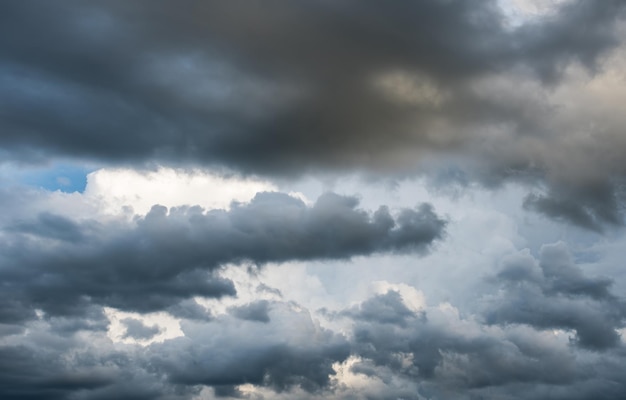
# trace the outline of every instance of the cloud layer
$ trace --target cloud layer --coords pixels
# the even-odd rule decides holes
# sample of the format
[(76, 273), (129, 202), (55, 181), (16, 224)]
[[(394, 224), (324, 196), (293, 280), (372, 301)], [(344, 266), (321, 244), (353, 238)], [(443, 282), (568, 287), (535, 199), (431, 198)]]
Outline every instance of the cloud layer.
[(626, 312), (624, 260), (625, 140), (626, 1), (422, 0), (383, 3), (371, 0), (230, 2), (181, 1), (6, 1), (0, 3), (0, 377), (0, 399), (106, 400), (312, 399), (626, 399)]
[(217, 5), (189, 0), (184, 7), (163, 2), (110, 2), (106, 4), (68, 1), (52, 6), (44, 2), (4, 4), (0, 56), (0, 103), (3, 109), (0, 143), (5, 158), (41, 162), (52, 155), (133, 164), (157, 161), (178, 164), (224, 165), (244, 173), (299, 176), (310, 170), (340, 171), (364, 169), (372, 173), (408, 174), (449, 167), (440, 163), (452, 157), (454, 167), (463, 171), (464, 179), (493, 186), (509, 180), (545, 183), (549, 189), (528, 199), (529, 208), (588, 229), (601, 230), (603, 225), (620, 225), (621, 186), (626, 167), (619, 156), (625, 147), (620, 132), (624, 122), (618, 114), (604, 115), (596, 106), (586, 104), (591, 94), (603, 102), (625, 93), (614, 85), (597, 94), (585, 84), (591, 79), (602, 80), (621, 68), (621, 61), (610, 58), (613, 51), (620, 50), (624, 2), (608, 0), (595, 5), (585, 1), (564, 1), (553, 13), (512, 27), (498, 3), (431, 0), (398, 4), (312, 2), (273, 2), (261, 6), (232, 2)]
[[(523, 251), (504, 261), (495, 277), (485, 278), (489, 284), (504, 284), (504, 291), (482, 294), (482, 302), (487, 306), (482, 314), (464, 315), (449, 303), (430, 305), (419, 291), (407, 285), (392, 285), (350, 307), (320, 313), (281, 299), (259, 301), (234, 307), (209, 322), (183, 318), (181, 325), (184, 335), (142, 347), (138, 345), (114, 346), (98, 328), (84, 326), (72, 332), (55, 330), (56, 318), (40, 318), (24, 324), (31, 333), (6, 335), (1, 350), (0, 388), (11, 398), (70, 398), (93, 399), (118, 397), (133, 398), (200, 398), (200, 394), (229, 398), (261, 398), (265, 390), (272, 397), (331, 398), (342, 399), (359, 397), (423, 399), (486, 398), (544, 398), (555, 399), (618, 398), (626, 388), (626, 378), (619, 368), (626, 356), (614, 330), (623, 326), (626, 318), (606, 280), (588, 277), (568, 259), (568, 250), (562, 243), (545, 246), (538, 261)], [(160, 329), (133, 318), (122, 319), (128, 336), (147, 339)], [(524, 297), (527, 306), (512, 307), (521, 297), (512, 292), (524, 290), (529, 282), (542, 286), (540, 293)], [(342, 334), (319, 324), (343, 323)], [(589, 310), (603, 302), (613, 302), (619, 311), (612, 307)], [(598, 311), (597, 317), (583, 315)]]
[[(143, 312), (164, 309), (192, 296), (213, 297), (231, 296), (237, 294), (232, 282), (219, 276), (219, 268), (228, 264), (250, 263), (260, 265), (272, 262), (343, 259), (385, 252), (426, 252), (432, 243), (444, 235), (445, 222), (426, 203), (415, 209), (402, 209), (394, 220), (386, 206), (371, 214), (357, 208), (358, 199), (329, 193), (322, 196), (310, 207), (300, 200), (284, 193), (258, 193), (248, 204), (234, 204), (229, 211), (215, 210), (205, 211), (199, 207), (181, 207), (168, 210), (162, 206), (154, 206), (146, 216), (127, 223), (120, 221), (104, 224), (91, 220), (78, 222), (53, 214), (40, 214), (31, 220), (11, 222), (4, 230), (6, 240), (0, 251), (4, 266), (0, 274), (11, 300), (2, 307), (2, 322), (10, 323), (21, 318), (33, 317), (35, 307), (50, 315), (65, 315), (79, 313), (93, 304)], [(240, 310), (243, 316), (253, 311)]]

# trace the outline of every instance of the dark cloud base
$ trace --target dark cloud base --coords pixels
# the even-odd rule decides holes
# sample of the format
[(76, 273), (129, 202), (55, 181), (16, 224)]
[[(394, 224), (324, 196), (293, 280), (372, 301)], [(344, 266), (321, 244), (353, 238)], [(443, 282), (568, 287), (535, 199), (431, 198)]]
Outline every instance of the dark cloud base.
[[(483, 295), (486, 306), (482, 314), (463, 316), (449, 306), (424, 307), (420, 310), (410, 309), (401, 293), (393, 290), (368, 298), (356, 306), (323, 314), (331, 320), (349, 322), (350, 329), (341, 334), (322, 328), (307, 310), (296, 304), (279, 300), (256, 302), (231, 309), (208, 322), (184, 318), (181, 325), (185, 336), (153, 343), (145, 347), (129, 344), (123, 352), (93, 327), (83, 326), (72, 335), (58, 330), (51, 319), (38, 319), (23, 324), (31, 332), (7, 334), (0, 349), (0, 393), (7, 399), (94, 399), (117, 398), (191, 399), (205, 387), (212, 387), (215, 396), (225, 398), (266, 398), (247, 395), (241, 384), (263, 389), (270, 398), (281, 395), (289, 397), (346, 399), (356, 398), (509, 399), (619, 399), (626, 393), (626, 376), (620, 367), (626, 359), (626, 353), (616, 330), (624, 327), (626, 315), (622, 300), (610, 291), (610, 280), (588, 277), (572, 262), (567, 249), (562, 243), (543, 247), (539, 260), (523, 253), (504, 261), (499, 272), (488, 280), (495, 290)], [(350, 373), (380, 384), (377, 388), (352, 388), (338, 382), (335, 366), (351, 359)], [(159, 332), (136, 319), (126, 319), (127, 336), (145, 339)], [(564, 329), (565, 337), (552, 335), (552, 329)], [(535, 290), (533, 295), (517, 296), (522, 291)]]
[[(433, 242), (443, 237), (446, 222), (435, 213), (430, 205), (423, 204), (415, 209), (403, 209), (394, 219), (387, 207), (380, 207), (374, 214), (358, 209), (358, 199), (329, 193), (320, 197), (314, 205), (308, 206), (300, 200), (281, 193), (260, 193), (248, 204), (233, 204), (231, 210), (204, 210), (198, 207), (167, 208), (155, 205), (148, 214), (129, 223), (115, 222), (104, 224), (93, 221), (74, 221), (57, 215), (41, 214), (31, 220), (10, 222), (4, 230), (6, 240), (0, 247), (0, 277), (7, 298), (0, 305), (0, 322), (10, 323), (34, 317), (34, 309), (39, 309), (50, 315), (80, 315), (93, 304), (141, 312), (167, 309), (181, 316), (194, 314), (201, 317), (202, 311), (179, 307), (178, 303), (194, 296), (212, 297), (233, 296), (236, 292), (232, 282), (219, 276), (219, 269), (227, 264), (251, 263), (259, 266), (271, 262), (318, 260), (342, 260), (379, 253), (426, 253)], [(258, 305), (237, 311), (242, 318), (263, 318), (262, 309)]]
[[(599, 2), (572, 0), (561, 5), (551, 17), (539, 18), (513, 29), (495, 0), (480, 1), (477, 5), (462, 0), (407, 1), (396, 5), (372, 1), (273, 1), (262, 6), (236, 1), (222, 3), (185, 1), (184, 6), (165, 2), (5, 1), (0, 7), (0, 153), (5, 160), (45, 162), (62, 156), (130, 165), (150, 163), (225, 166), (247, 174), (301, 176), (309, 172), (369, 171), (372, 174), (414, 175), (429, 172), (425, 166), (434, 160), (453, 158), (460, 163), (468, 179), (490, 186), (520, 179), (548, 185), (555, 194), (546, 199), (529, 198), (529, 208), (594, 231), (605, 224), (622, 224), (620, 209), (610, 197), (623, 200), (614, 181), (622, 182), (626, 167), (619, 157), (601, 157), (603, 148), (624, 149), (620, 140), (621, 127), (602, 135), (608, 143), (592, 143), (582, 157), (569, 157), (565, 146), (558, 143), (565, 133), (549, 119), (560, 106), (536, 101), (538, 96), (518, 90), (513, 97), (497, 84), (509, 72), (509, 81), (527, 80), (551, 89), (562, 84), (563, 70), (572, 65), (582, 65), (591, 75), (602, 71), (604, 57), (621, 44), (617, 26), (623, 21), (625, 1), (605, 0)], [(601, 168), (591, 181), (582, 175), (567, 180), (554, 178), (562, 169)], [(608, 185), (607, 202), (598, 197), (601, 194), (588, 186)], [(596, 199), (569, 197), (571, 192), (597, 193)], [(538, 141), (546, 156), (527, 147), (527, 141)], [(484, 81), (497, 92), (494, 96), (476, 88)], [(563, 167), (554, 167), (553, 159), (567, 160)], [(502, 130), (496, 139), (487, 132)]]
[[(577, 108), (551, 103), (549, 92), (571, 89), (570, 69), (580, 68), (590, 79), (603, 73), (609, 58), (623, 49), (626, 0), (566, 1), (551, 13), (511, 27), (496, 0), (342, 1), (205, 2), (201, 1), (8, 1), (0, 2), (0, 167), (70, 160), (112, 166), (168, 165), (225, 168), (238, 174), (279, 178), (351, 172), (394, 178), (423, 175), (439, 185), (502, 187), (511, 182), (529, 187), (523, 207), (582, 229), (608, 235), (623, 226), (625, 159), (622, 120), (616, 115), (593, 114), (581, 99), (570, 98)], [(249, 203), (233, 203), (229, 210), (154, 206), (146, 216), (132, 219), (79, 220), (47, 212), (15, 218), (8, 206), (0, 219), (0, 399), (98, 400), (103, 399), (192, 399), (202, 394), (221, 398), (452, 399), (626, 399), (625, 302), (612, 278), (588, 276), (571, 258), (565, 244), (545, 245), (537, 258), (522, 252), (501, 262), (476, 296), (477, 309), (460, 311), (449, 304), (411, 308), (400, 291), (389, 290), (346, 308), (314, 313), (287, 299), (276, 289), (259, 283), (255, 298), (216, 311), (204, 307), (195, 297), (215, 302), (236, 299), (238, 287), (223, 274), (226, 265), (261, 267), (269, 263), (347, 260), (379, 254), (425, 255), (445, 236), (448, 223), (427, 204), (391, 212), (385, 205), (372, 212), (360, 209), (356, 198), (327, 193), (311, 205), (283, 193), (260, 193)], [(139, 316), (120, 319), (122, 343), (108, 338), (110, 308), (142, 314), (159, 311), (179, 319), (184, 336), (158, 341), (164, 328), (147, 323)], [(2, 187), (0, 204), (20, 204), (27, 196)], [(350, 373), (365, 387), (350, 386)]]

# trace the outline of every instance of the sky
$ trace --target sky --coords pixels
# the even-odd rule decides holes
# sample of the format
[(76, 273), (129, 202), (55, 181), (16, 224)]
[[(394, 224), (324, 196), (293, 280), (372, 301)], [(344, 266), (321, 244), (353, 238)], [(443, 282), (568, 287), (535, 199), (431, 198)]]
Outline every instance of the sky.
[(327, 399), (499, 400), (528, 399), (626, 399), (626, 236), (624, 215), (626, 202), (626, 0), (414, 0), (385, 2), (369, 0), (168, 1), (8, 0), (0, 4), (0, 399), (92, 400)]

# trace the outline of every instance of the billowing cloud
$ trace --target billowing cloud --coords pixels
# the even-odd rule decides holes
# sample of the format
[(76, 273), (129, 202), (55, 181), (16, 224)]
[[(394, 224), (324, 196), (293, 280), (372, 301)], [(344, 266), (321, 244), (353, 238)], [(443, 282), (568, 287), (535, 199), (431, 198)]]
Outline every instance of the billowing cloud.
[(71, 400), (138, 399), (187, 400), (236, 399), (568, 399), (625, 399), (626, 274), (623, 269), (626, 150), (626, 85), (626, 0), (534, 0), (290, 1), (243, 2), (153, 1), (34, 1), (0, 3), (0, 370), (0, 398)]
[[(184, 8), (163, 2), (63, 2), (52, 7), (44, 2), (26, 5), (15, 2), (4, 4), (0, 49), (0, 103), (3, 109), (0, 143), (6, 159), (41, 161), (59, 156), (134, 164), (156, 161), (177, 164), (224, 165), (244, 173), (293, 176), (316, 170), (422, 173), (450, 158), (472, 179), (487, 184), (529, 179), (546, 183), (552, 190), (588, 191), (589, 185), (606, 185), (615, 196), (615, 179), (622, 181), (626, 168), (619, 158), (604, 156), (605, 149), (623, 151), (619, 115), (599, 125), (596, 110), (584, 107), (591, 90), (584, 83), (590, 79), (604, 80), (621, 67), (612, 55), (621, 48), (623, 1), (562, 1), (552, 12), (512, 27), (497, 1), (468, 2), (430, 0), (385, 5), (374, 2), (274, 2), (261, 6), (232, 2), (217, 4), (189, 1)], [(563, 204), (564, 195), (558, 192), (554, 200), (529, 199), (532, 209), (594, 229), (603, 223), (621, 223), (611, 202)], [(598, 175), (563, 179), (561, 171), (597, 169)], [(615, 86), (597, 95), (604, 100), (624, 91)], [(585, 132), (602, 138), (602, 143), (585, 139)], [(581, 67), (588, 75), (573, 77), (571, 71)], [(575, 95), (563, 99), (558, 91), (574, 91)]]
[[(128, 344), (123, 348), (113, 343), (100, 331), (84, 328), (71, 335), (53, 329), (49, 319), (43, 318), (26, 323), (28, 333), (21, 335), (7, 335), (0, 350), (4, 356), (0, 376), (0, 388), (12, 398), (45, 397), (64, 399), (76, 396), (87, 399), (110, 398), (117, 395), (132, 398), (170, 398), (191, 399), (203, 392), (207, 397), (246, 398), (287, 397), (344, 399), (357, 397), (394, 398), (398, 396), (413, 399), (429, 398), (444, 399), (481, 397), (489, 399), (510, 398), (530, 399), (536, 396), (555, 399), (616, 398), (625, 390), (626, 380), (618, 367), (626, 357), (621, 344), (609, 351), (573, 346), (567, 334), (553, 332), (549, 327), (523, 323), (498, 326), (485, 325), (479, 315), (464, 315), (449, 303), (414, 305), (410, 298), (414, 290), (405, 285), (402, 292), (393, 289), (372, 296), (351, 307), (337, 310), (329, 318), (349, 323), (340, 333), (319, 324), (330, 315), (315, 314), (295, 302), (273, 301), (270, 308), (265, 308), (268, 319), (262, 322), (230, 313), (220, 315), (209, 321), (185, 320), (180, 323), (184, 335), (146, 345)], [(137, 319), (128, 318), (121, 321), (132, 336), (145, 339), (159, 330)], [(525, 275), (507, 266), (503, 271), (506, 276)], [(495, 297), (485, 297), (491, 306), (498, 307), (502, 299)], [(244, 304), (240, 311), (263, 306)], [(62, 354), (70, 350), (77, 353), (69, 359)]]
[[(624, 357), (622, 349), (602, 356), (573, 349), (562, 336), (517, 326), (511, 326), (501, 330), (483, 326), (478, 318), (461, 316), (457, 309), (448, 304), (427, 308), (418, 312), (411, 312), (397, 293), (389, 292), (364, 301), (359, 307), (362, 313), (355, 314), (354, 339), (355, 353), (358, 357), (351, 367), (352, 372), (388, 382), (380, 398), (391, 398), (400, 394), (412, 399), (431, 398), (442, 399), (482, 397), (491, 399), (500, 398), (589, 398), (594, 396), (613, 398), (623, 392), (626, 382), (622, 377), (609, 384), (608, 380), (616, 377), (607, 371)], [(395, 312), (388, 312), (389, 318), (363, 318), (363, 313), (374, 306), (388, 308), (393, 303)], [(492, 299), (492, 305), (497, 308), (499, 299)]]
[(261, 300), (244, 305), (232, 308), (232, 314), (236, 317), (244, 320), (255, 321), (259, 322), (266, 323), (270, 322), (269, 314), (270, 303), (266, 300)]
[[(151, 311), (167, 308), (193, 296), (210, 297), (231, 296), (237, 294), (232, 282), (219, 276), (219, 268), (227, 264), (282, 262), (293, 260), (319, 260), (342, 259), (385, 252), (426, 252), (435, 240), (442, 238), (446, 224), (427, 203), (415, 209), (404, 209), (394, 218), (386, 206), (373, 213), (358, 209), (358, 199), (329, 193), (320, 197), (314, 205), (308, 206), (301, 200), (284, 193), (260, 193), (249, 203), (234, 203), (230, 210), (204, 210), (199, 207), (181, 207), (169, 209), (157, 205), (144, 217), (139, 217), (129, 223), (117, 220), (109, 223), (101, 223), (93, 220), (77, 221), (50, 214), (41, 214), (31, 221), (19, 221), (9, 224), (3, 233), (8, 239), (1, 248), (3, 266), (0, 275), (12, 300), (3, 305), (1, 314), (6, 321), (32, 317), (34, 307), (50, 314), (65, 315), (80, 312), (92, 303), (128, 310)], [(254, 319), (255, 310), (238, 309), (236, 315)], [(171, 310), (179, 315), (186, 312), (175, 307)]]
[(626, 302), (609, 291), (612, 281), (606, 278), (591, 278), (584, 276), (581, 270), (573, 263), (566, 247), (563, 243), (542, 246), (539, 263), (527, 255), (510, 260), (496, 278), (505, 285), (501, 301), (488, 312), (487, 321), (491, 323), (517, 323), (531, 325), (541, 329), (567, 329), (575, 332), (574, 342), (586, 348), (601, 350), (620, 345), (620, 336), (616, 329), (624, 328), (626, 321)]

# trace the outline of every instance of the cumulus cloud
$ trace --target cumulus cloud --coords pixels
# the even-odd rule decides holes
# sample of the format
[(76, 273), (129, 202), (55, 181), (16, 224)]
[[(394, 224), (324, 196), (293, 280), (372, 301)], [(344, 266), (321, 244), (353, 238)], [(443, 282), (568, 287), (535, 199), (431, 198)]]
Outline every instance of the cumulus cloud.
[[(355, 320), (352, 334), (353, 354), (358, 358), (351, 360), (351, 373), (386, 382), (377, 398), (394, 398), (398, 395), (413, 399), (494, 398), (587, 398), (591, 397), (612, 398), (623, 392), (626, 383), (623, 377), (609, 384), (607, 380), (616, 377), (607, 371), (625, 356), (621, 349), (601, 355), (578, 350), (560, 335), (542, 331), (546, 326), (536, 325), (530, 330), (520, 325), (495, 329), (483, 324), (477, 315), (463, 316), (450, 303), (427, 307), (419, 312), (409, 310), (398, 292), (390, 292), (370, 298), (343, 315)], [(384, 309), (388, 312), (382, 316), (378, 313), (368, 315), (372, 308)], [(491, 298), (490, 304), (497, 309), (500, 298)]]
[(192, 400), (221, 398), (278, 399), (616, 399), (626, 397), (625, 363), (626, 303), (621, 293), (626, 281), (622, 268), (626, 161), (625, 119), (626, 2), (622, 0), (506, 0), (336, 1), (201, 2), (61, 0), (55, 3), (37, 1), (0, 3), (0, 363), (0, 398), (71, 400), (132, 399)]
[(348, 342), (341, 336), (318, 326), (306, 310), (299, 311), (287, 303), (273, 305), (270, 322), (262, 324), (248, 319), (222, 317), (220, 324), (197, 325), (189, 323), (184, 326), (185, 336), (164, 343), (162, 347), (155, 349), (153, 363), (166, 371), (172, 382), (194, 385), (202, 384), (212, 386), (241, 385), (246, 383), (271, 387), (280, 392), (296, 385), (312, 393), (327, 388), (334, 371), (331, 364), (346, 359), (350, 352)]
[(245, 320), (254, 321), (265, 323), (270, 322), (269, 311), (270, 305), (267, 300), (260, 300), (242, 306), (234, 307), (230, 310), (235, 317)]
[[(293, 260), (321, 260), (342, 259), (385, 252), (427, 252), (433, 242), (443, 237), (446, 224), (427, 203), (413, 209), (402, 209), (395, 219), (384, 205), (373, 213), (358, 209), (358, 199), (329, 193), (322, 196), (311, 206), (284, 193), (258, 193), (249, 203), (234, 203), (230, 210), (204, 210), (198, 206), (167, 209), (157, 205), (144, 217), (138, 217), (129, 223), (117, 220), (106, 224), (91, 220), (78, 222), (59, 216), (43, 214), (30, 221), (19, 221), (6, 228), (4, 234), (9, 240), (1, 246), (3, 266), (0, 275), (10, 294), (11, 301), (3, 303), (1, 315), (8, 321), (33, 316), (32, 307), (54, 315), (78, 313), (92, 303), (128, 310), (153, 311), (171, 307), (175, 314), (202, 318), (203, 312), (195, 308), (177, 309), (176, 304), (193, 296), (210, 297), (231, 296), (237, 294), (233, 282), (219, 276), (219, 268), (227, 264), (282, 262)], [(251, 317), (256, 311), (240, 309), (236, 314)]]
[(486, 320), (490, 323), (510, 323), (527, 324), (540, 329), (565, 329), (575, 332), (573, 342), (588, 349), (602, 350), (621, 345), (618, 329), (623, 328), (626, 321), (626, 302), (609, 290), (613, 282), (607, 278), (593, 278), (585, 276), (579, 267), (574, 264), (564, 243), (558, 243), (554, 245), (546, 245), (542, 247), (539, 262), (527, 254), (508, 261), (496, 279), (503, 283), (505, 289), (498, 304), (488, 311)]
[[(362, 299), (358, 304), (329, 313), (315, 314), (295, 302), (278, 300), (242, 304), (210, 320), (187, 319), (181, 322), (182, 335), (148, 345), (126, 344), (123, 349), (102, 332), (84, 327), (69, 335), (54, 328), (51, 318), (40, 318), (25, 323), (26, 333), (6, 335), (0, 350), (4, 356), (0, 371), (0, 388), (11, 398), (79, 398), (94, 399), (121, 396), (131, 398), (170, 398), (191, 399), (203, 392), (209, 397), (289, 398), (294, 396), (305, 399), (370, 397), (419, 399), (424, 398), (446, 399), (479, 397), (494, 399), (506, 397), (528, 399), (539, 397), (553, 399), (615, 398), (626, 389), (626, 379), (618, 371), (626, 356), (621, 345), (609, 351), (597, 351), (598, 347), (573, 346), (567, 334), (555, 333), (544, 325), (528, 323), (489, 325), (477, 314), (465, 315), (449, 303), (430, 304), (421, 296), (420, 306), (416, 309), (412, 296), (421, 292), (404, 284), (399, 291), (394, 289)], [(589, 295), (601, 300), (611, 296), (595, 287), (607, 286), (603, 280), (586, 278), (574, 267), (563, 263), (563, 247), (558, 244), (546, 248), (544, 258), (559, 272), (545, 273), (552, 277), (568, 276), (566, 288), (546, 278), (546, 291), (557, 291), (573, 297)], [(138, 339), (151, 337), (160, 329), (136, 318), (125, 318), (126, 335)], [(496, 280), (541, 278), (541, 274), (508, 262)], [(348, 323), (340, 332), (321, 326), (325, 318), (338, 319)], [(494, 308), (507, 308), (499, 297), (485, 296), (484, 300)], [(66, 351), (74, 351), (74, 356), (67, 358)], [(259, 314), (269, 317), (260, 322)]]

